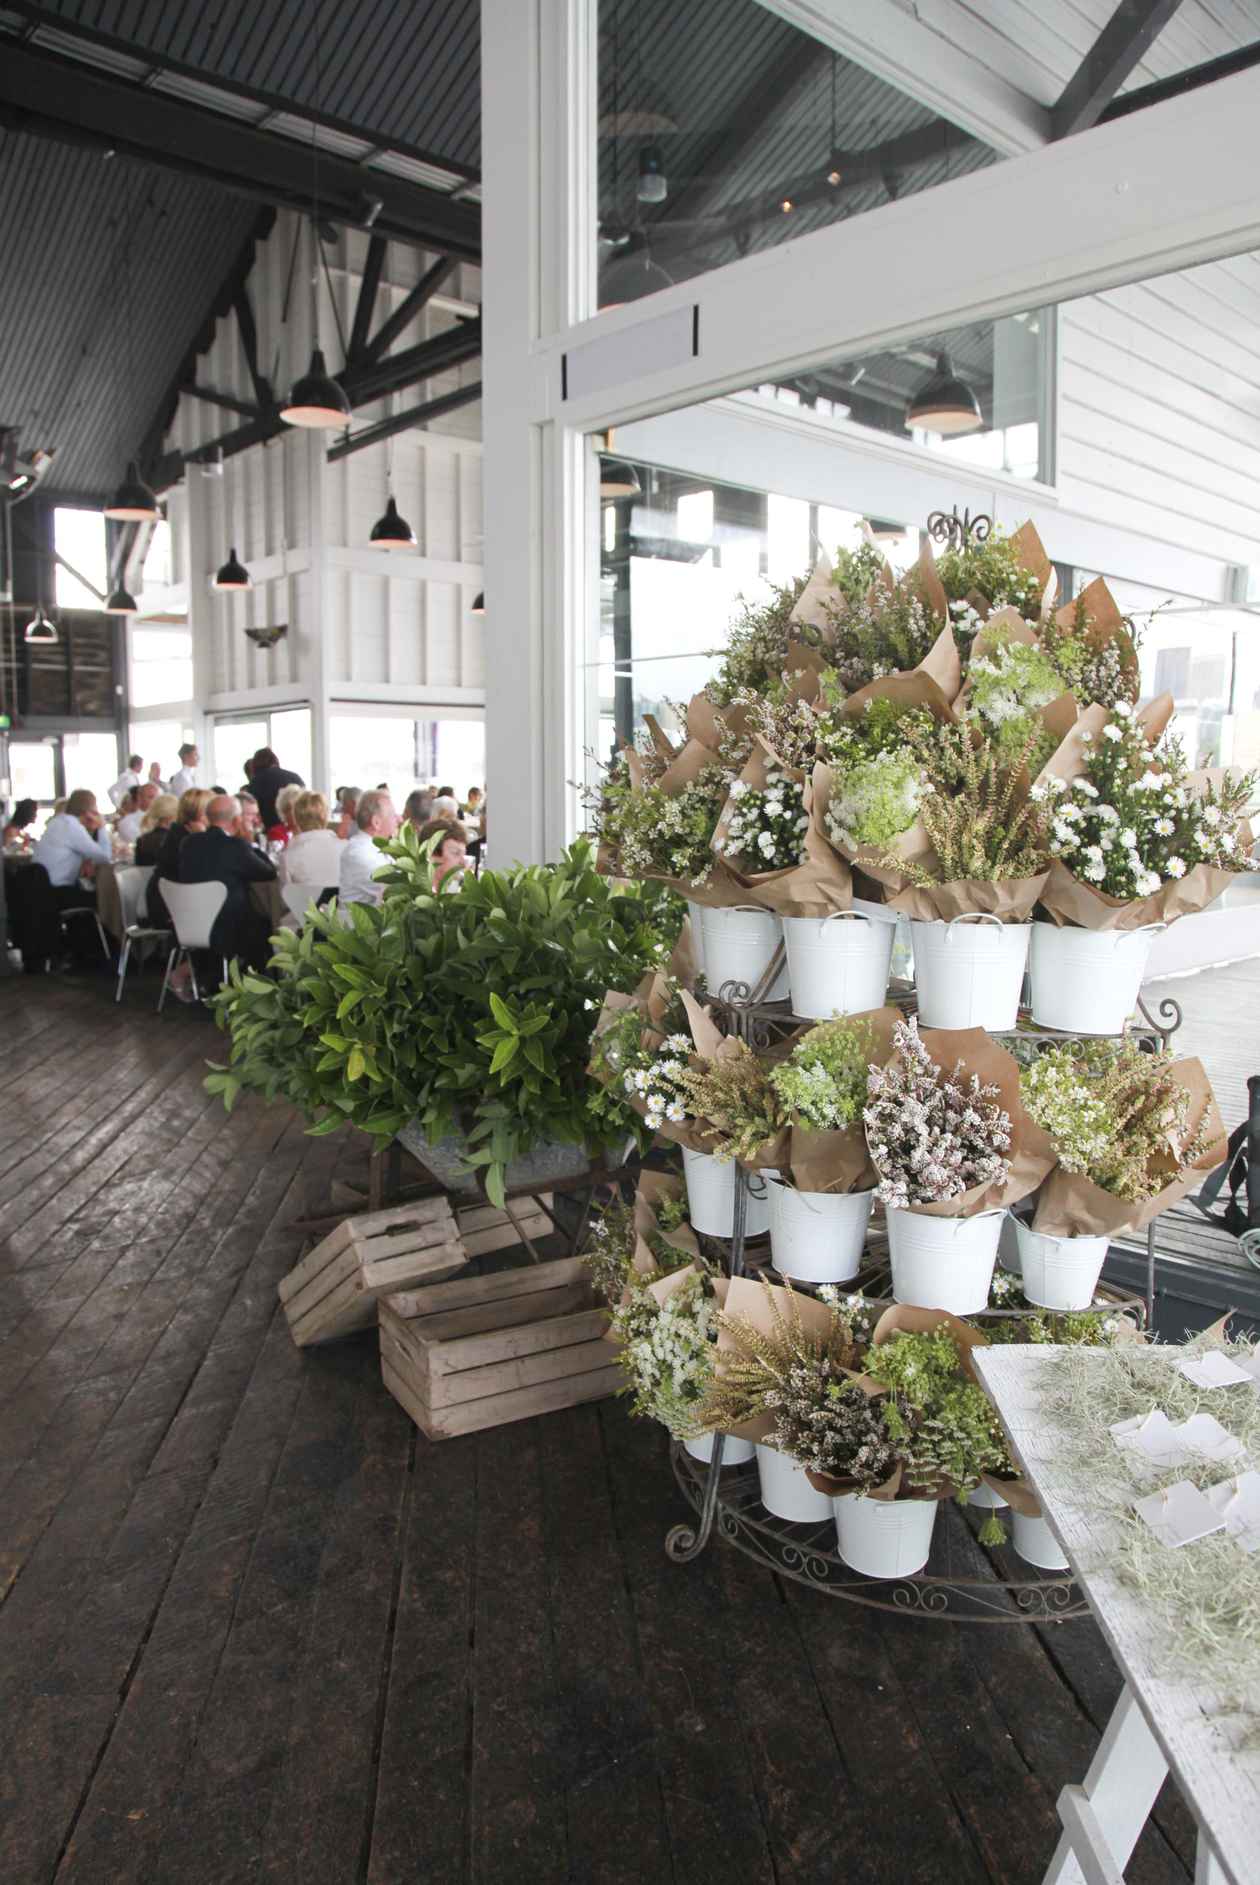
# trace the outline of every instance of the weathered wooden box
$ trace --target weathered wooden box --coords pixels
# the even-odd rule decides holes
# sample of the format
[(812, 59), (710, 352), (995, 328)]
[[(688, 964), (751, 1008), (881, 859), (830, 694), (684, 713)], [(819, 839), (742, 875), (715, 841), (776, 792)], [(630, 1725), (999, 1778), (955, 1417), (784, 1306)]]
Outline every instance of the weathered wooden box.
[(277, 1288), (293, 1339), (299, 1347), (329, 1341), (371, 1325), (376, 1319), (377, 1297), (406, 1286), (450, 1276), (465, 1266), (469, 1258), (448, 1199), (440, 1197), (347, 1219), (304, 1256)]
[(566, 1258), (482, 1277), (440, 1283), (383, 1297), (378, 1306), (382, 1372), (386, 1387), (429, 1439), (438, 1439), (502, 1424), (601, 1398), (615, 1391), (624, 1379), (606, 1339), (607, 1312), (598, 1306), (581, 1260)]

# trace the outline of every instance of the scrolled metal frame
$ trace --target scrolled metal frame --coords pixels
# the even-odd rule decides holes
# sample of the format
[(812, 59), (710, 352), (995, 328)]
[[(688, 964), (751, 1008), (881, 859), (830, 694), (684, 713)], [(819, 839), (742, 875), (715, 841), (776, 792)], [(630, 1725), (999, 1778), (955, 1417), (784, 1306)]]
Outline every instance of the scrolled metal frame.
[(991, 535), (993, 520), (989, 514), (977, 513), (974, 517), (966, 507), (960, 517), (956, 505), (951, 512), (937, 510), (930, 513), (926, 522), (927, 533), (936, 543), (949, 543), (953, 548), (964, 549), (972, 542), (982, 543)]

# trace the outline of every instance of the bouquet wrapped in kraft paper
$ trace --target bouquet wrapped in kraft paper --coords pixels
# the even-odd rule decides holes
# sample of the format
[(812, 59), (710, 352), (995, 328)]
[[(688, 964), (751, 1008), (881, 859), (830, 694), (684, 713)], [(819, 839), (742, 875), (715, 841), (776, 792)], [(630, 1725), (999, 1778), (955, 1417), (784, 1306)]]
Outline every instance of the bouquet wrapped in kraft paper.
[[(1035, 630), (1026, 623), (1016, 608), (1007, 606), (992, 612), (974, 638), (969, 659), (968, 677), (956, 703), (958, 715), (971, 718), (977, 711), (976, 686), (972, 671), (981, 663), (998, 653), (1004, 645), (1014, 644), (1035, 651), (1041, 651), (1042, 642)], [(1079, 706), (1074, 694), (1065, 687), (1050, 699), (1025, 709), (1027, 717), (1036, 721), (1056, 750), (1079, 717)]]
[(1144, 1229), (1164, 1211), (1198, 1188), (1207, 1175), (1224, 1161), (1228, 1147), (1223, 1123), (1204, 1067), (1198, 1059), (1174, 1061), (1167, 1073), (1186, 1096), (1185, 1120), (1151, 1154), (1145, 1171), (1145, 1195), (1138, 1199), (1124, 1198), (1102, 1187), (1082, 1171), (1069, 1171), (1056, 1163), (1038, 1193), (1032, 1227), (1038, 1233), (1059, 1237), (1132, 1235)]
[[(921, 1029), (918, 1036), (937, 1073), (964, 1090), (974, 1076), (982, 1086), (996, 1088), (994, 1103), (1010, 1118), (1010, 1142), (1002, 1158), (1003, 1173), (988, 1183), (972, 1185), (956, 1195), (933, 1203), (913, 1199), (900, 1207), (925, 1216), (966, 1218), (1008, 1207), (1035, 1191), (1056, 1164), (1054, 1146), (1047, 1132), (1032, 1119), (1021, 1102), (1020, 1069), (1013, 1056), (995, 1042), (983, 1028), (951, 1030)], [(889, 1156), (881, 1156), (881, 1146), (870, 1142), (879, 1134), (867, 1116), (867, 1136), (873, 1166), (881, 1185), (893, 1185), (897, 1175)], [(900, 1048), (885, 1063), (885, 1072), (901, 1065)]]
[[(961, 662), (950, 621), (948, 601), (930, 549), (925, 545), (915, 565), (898, 580), (886, 561), (859, 609), (851, 609), (833, 585), (821, 561), (796, 606), (794, 616), (824, 659), (844, 672), (846, 663), (864, 663), (873, 680), (892, 678), (894, 674), (915, 675), (930, 686), (931, 698), (952, 706), (962, 687)], [(881, 639), (879, 620), (887, 621), (888, 613), (912, 601), (936, 627), (936, 634), (917, 659), (908, 661), (893, 639)], [(846, 684), (853, 690), (853, 680), (846, 676)], [(814, 663), (803, 657), (806, 668)]]
[(686, 990), (681, 998), (689, 1020), (694, 1051), (689, 1084), (691, 1103), (700, 1108), (700, 1092), (710, 1093), (719, 1083), (702, 1079), (705, 1068), (727, 1067), (745, 1075), (737, 1084), (728, 1083), (726, 1094), (709, 1100), (702, 1116), (693, 1121), (694, 1141), (679, 1140), (724, 1161), (737, 1156), (746, 1167), (759, 1171), (779, 1172), (788, 1156), (790, 1135), (785, 1116), (776, 1113), (764, 1064), (741, 1039), (721, 1035), (709, 1012)]
[[(690, 1039), (666, 1032), (676, 997), (674, 983), (664, 969), (647, 974), (632, 994), (608, 991), (592, 1033), (592, 1051), (587, 1073), (606, 1087), (615, 1088), (624, 1101), (659, 1137), (698, 1152), (712, 1153), (715, 1135), (706, 1123), (689, 1113), (685, 1091), (685, 1073), (695, 1050)], [(627, 1013), (641, 1021), (633, 1040), (634, 1065), (609, 1060), (607, 1037), (623, 1027)], [(691, 1031), (693, 1015), (707, 1023), (707, 1014), (687, 992), (682, 994)], [(634, 1085), (631, 1077), (638, 1071), (647, 1076)]]
[[(682, 1178), (668, 1173), (646, 1170), (641, 1172), (633, 1206), (633, 1214), (636, 1239), (632, 1267), (639, 1276), (652, 1275), (661, 1266), (648, 1240), (656, 1236), (680, 1256), (704, 1267), (695, 1233), (687, 1222), (674, 1222), (679, 1208), (686, 1214), (686, 1191)], [(669, 1214), (672, 1228), (667, 1228), (662, 1207), (675, 1207)]]
[[(819, 831), (810, 810), (811, 784), (800, 772), (787, 766), (760, 737), (731, 791), (718, 822), (712, 846), (743, 893), (741, 900), (782, 916), (823, 916), (852, 907), (852, 876), (847, 864)], [(767, 843), (759, 849), (750, 827), (756, 823), (767, 833)], [(772, 817), (767, 809), (782, 803), (785, 809)], [(755, 869), (758, 855), (768, 868)], [(744, 841), (739, 836), (741, 828), (749, 834)]]
[[(745, 1330), (771, 1344), (789, 1342), (794, 1353), (825, 1353), (834, 1337), (835, 1323), (833, 1311), (824, 1303), (808, 1295), (739, 1275), (727, 1280), (719, 1323), (715, 1367), (715, 1382), (719, 1391), (728, 1372), (739, 1367), (747, 1351)], [(705, 1425), (718, 1427), (735, 1438), (763, 1444), (776, 1426), (776, 1414), (763, 1410), (739, 1422), (705, 1417)]]
[[(841, 1194), (872, 1190), (878, 1179), (872, 1164), (860, 1112), (852, 1124), (841, 1127), (821, 1127), (809, 1123), (796, 1108), (790, 1114), (788, 1149), (783, 1171), (797, 1189), (810, 1193)], [(893, 1051), (893, 1032), (902, 1017), (898, 1008), (889, 1006), (843, 1018), (846, 1024), (869, 1031), (868, 1061), (883, 1065)], [(805, 1029), (779, 1053), (780, 1065), (789, 1060), (798, 1045), (806, 1042), (816, 1029)]]
[[(1034, 788), (1053, 816), (1049, 876), (1040, 898), (1041, 914), (1056, 926), (1122, 932), (1166, 924), (1206, 908), (1247, 866), (1253, 835), (1249, 821), (1234, 806), (1253, 781), (1219, 768), (1185, 771), (1158, 746), (1175, 710), (1172, 696), (1165, 693), (1135, 713), (1122, 704), (1112, 711), (1098, 704), (1085, 709), (1043, 768)], [(1110, 831), (1097, 828), (1106, 815), (1106, 790), (1089, 777), (1098, 772), (1106, 743), (1128, 744), (1143, 755), (1145, 769)], [(1087, 842), (1125, 833), (1125, 817), (1140, 849), (1140, 868)], [(1228, 847), (1215, 847), (1208, 861), (1193, 857), (1200, 844), (1194, 830), (1213, 836), (1231, 822)], [(1124, 895), (1106, 888), (1118, 859), (1126, 870)], [(1181, 802), (1165, 805), (1159, 787), (1164, 781)], [(1101, 882), (1088, 882), (1087, 870), (1101, 877)]]

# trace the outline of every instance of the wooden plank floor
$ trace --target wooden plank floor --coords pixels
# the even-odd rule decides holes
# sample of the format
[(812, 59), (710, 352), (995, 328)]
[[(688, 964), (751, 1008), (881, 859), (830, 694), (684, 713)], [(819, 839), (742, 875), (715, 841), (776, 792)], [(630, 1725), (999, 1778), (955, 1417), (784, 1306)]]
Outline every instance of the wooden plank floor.
[[(370, 1337), (301, 1355), (288, 1340), (274, 1288), (303, 1246), (290, 1221), (363, 1167), (359, 1144), (307, 1137), (287, 1110), (245, 1099), (229, 1120), (201, 1092), (201, 1072), (221, 1040), (201, 1012), (154, 1013), (148, 985), (116, 1010), (106, 982), (17, 979), (0, 983), (0, 1872), (11, 1885), (229, 1885), (257, 1879), (304, 1885), (718, 1885), (982, 1885), (1038, 1882), (1054, 1845), (1056, 1792), (1083, 1775), (1118, 1686), (1108, 1655), (1088, 1621), (1049, 1630), (950, 1627), (863, 1613), (779, 1580), (720, 1545), (687, 1570), (668, 1564), (661, 1541), (681, 1513), (660, 1434), (610, 1402), (432, 1446), (383, 1392)], [(1190, 1875), (1191, 1826), (1174, 1794), (1142, 1838), (1132, 1885), (1178, 1885)]]

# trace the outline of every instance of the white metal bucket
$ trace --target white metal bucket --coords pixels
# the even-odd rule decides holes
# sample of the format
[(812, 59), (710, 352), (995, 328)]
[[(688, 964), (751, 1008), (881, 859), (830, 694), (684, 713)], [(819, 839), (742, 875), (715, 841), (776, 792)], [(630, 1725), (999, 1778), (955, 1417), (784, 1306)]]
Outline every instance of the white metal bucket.
[(919, 1021), (923, 1026), (950, 1029), (979, 1026), (991, 1030), (1008, 1030), (1015, 1027), (1029, 945), (1029, 924), (1004, 924), (991, 913), (967, 912), (949, 921), (911, 921)]
[(770, 1230), (773, 1264), (780, 1275), (815, 1283), (848, 1281), (858, 1274), (874, 1195), (872, 1191), (839, 1194), (799, 1191), (775, 1180), (769, 1184)]
[(1109, 1245), (1108, 1236), (1061, 1237), (1037, 1233), (1016, 1219), (1024, 1292), (1030, 1303), (1053, 1310), (1081, 1310), (1090, 1308)]
[(690, 900), (685, 900), (690, 922), (692, 957), (697, 974), (705, 974), (704, 935), (703, 926), (704, 906)]
[(851, 910), (824, 917), (789, 917), (783, 919), (792, 1012), (803, 1018), (820, 1019), (872, 1010), (884, 1005), (895, 926)]
[(756, 1444), (756, 1454), (762, 1504), (772, 1515), (789, 1521), (807, 1523), (827, 1520), (831, 1516), (832, 1501), (829, 1495), (819, 1492), (810, 1484), (804, 1468), (788, 1455), (768, 1446)]
[(834, 1497), (833, 1502), (839, 1553), (846, 1565), (864, 1575), (880, 1578), (900, 1578), (920, 1572), (929, 1557), (938, 1502), (934, 1500), (876, 1500), (853, 1492)]
[[(781, 920), (771, 912), (748, 906), (723, 908), (704, 908), (702, 915), (703, 951), (706, 978), (710, 992), (717, 996), (728, 981), (746, 985), (750, 993), (758, 988), (783, 939)], [(763, 992), (759, 999), (775, 1001), (788, 998), (788, 971), (784, 960), (769, 989)]]
[(1030, 1517), (1013, 1510), (1013, 1542), (1016, 1553), (1027, 1562), (1041, 1569), (1052, 1571), (1064, 1571), (1070, 1568), (1069, 1563), (1045, 1519), (1040, 1516)]
[(932, 1216), (903, 1209), (889, 1208), (887, 1215), (894, 1300), (904, 1304), (946, 1310), (958, 1315), (974, 1314), (987, 1307), (1003, 1213), (995, 1210), (965, 1218)]
[(1154, 937), (1167, 925), (1157, 924), (1130, 931), (1096, 931), (1036, 922), (1032, 925), (1031, 966), (1031, 1008), (1033, 1020), (1042, 1026), (1087, 1034), (1120, 1034), (1136, 1006)]
[[(706, 1235), (729, 1238), (733, 1235), (735, 1188), (737, 1168), (734, 1161), (720, 1162), (710, 1155), (683, 1146), (684, 1173), (687, 1191), (689, 1216), (694, 1229)], [(745, 1233), (749, 1238), (764, 1234), (769, 1228), (769, 1174), (749, 1173)]]
[[(725, 1440), (722, 1456), (722, 1469), (745, 1464), (754, 1458), (754, 1447), (752, 1442), (727, 1434)], [(686, 1451), (693, 1459), (706, 1464), (711, 1461), (713, 1449), (714, 1435), (709, 1433), (698, 1437), (686, 1439), (683, 1444)]]
[(981, 1482), (971, 1489), (967, 1496), (967, 1505), (986, 1510), (1005, 1510), (1008, 1502), (1002, 1498), (985, 1483)]

